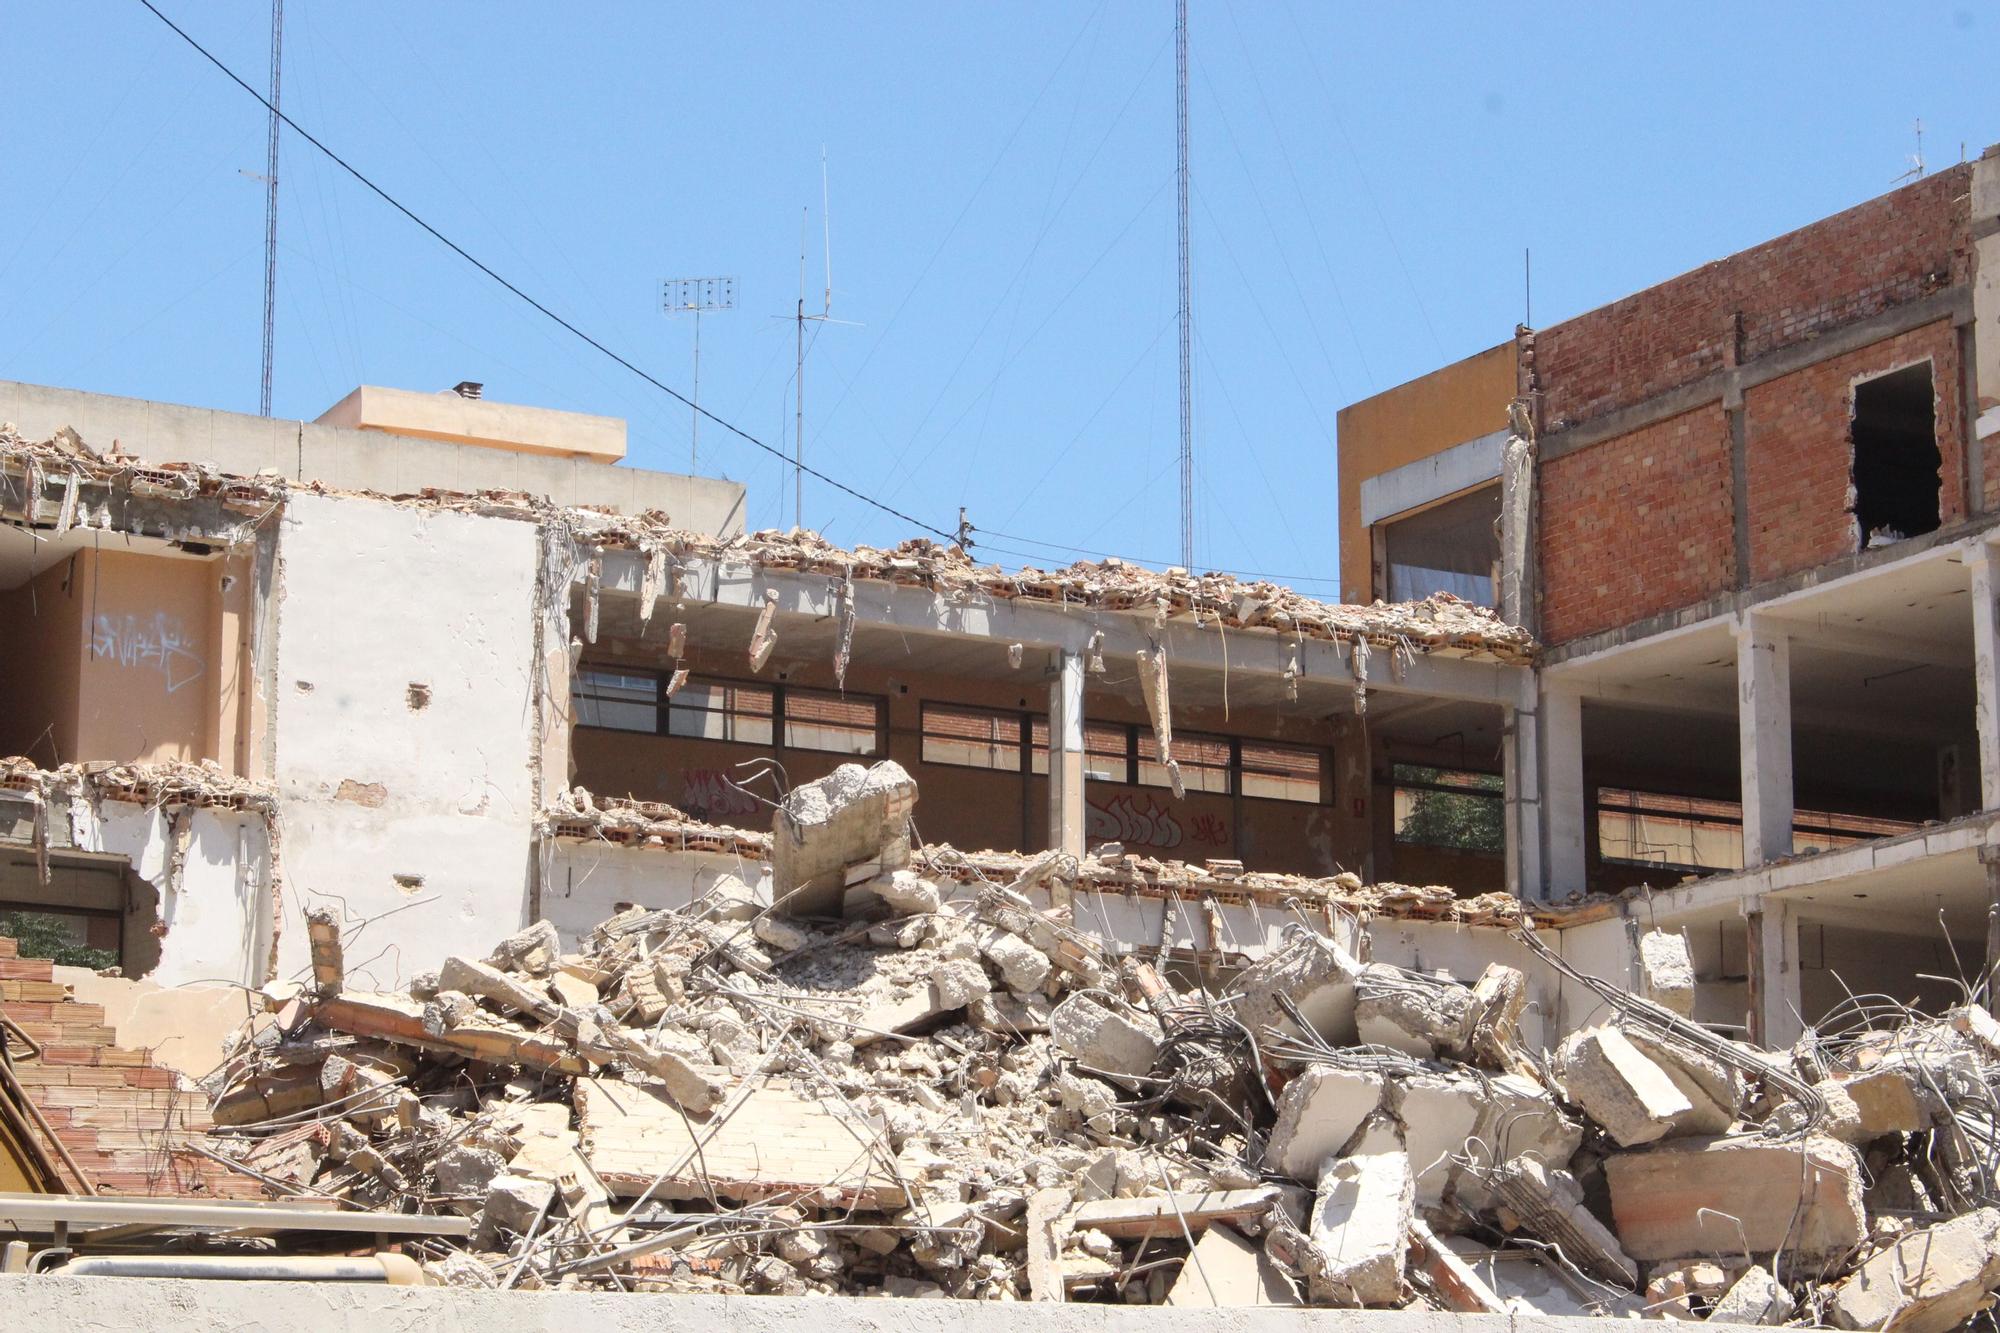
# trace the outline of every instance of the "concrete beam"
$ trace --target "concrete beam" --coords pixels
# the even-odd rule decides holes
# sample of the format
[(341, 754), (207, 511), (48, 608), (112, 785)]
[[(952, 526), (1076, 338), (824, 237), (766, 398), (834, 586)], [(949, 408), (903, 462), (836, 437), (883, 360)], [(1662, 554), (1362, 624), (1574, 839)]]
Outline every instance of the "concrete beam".
[(1755, 867), (1792, 854), (1793, 847), (1794, 798), (1791, 737), (1790, 640), (1784, 627), (1767, 617), (1753, 614), (1744, 616), (1736, 628), (1741, 792), (1745, 864)]
[[(854, 586), (854, 607), (860, 623), (894, 628), (906, 634), (989, 638), (1001, 649), (1014, 642), (1045, 651), (1084, 652), (1094, 632), (1104, 633), (1103, 654), (1128, 658), (1157, 639), (1176, 671), (1205, 670), (1282, 678), (1295, 657), (1303, 679), (1352, 686), (1354, 678), (1346, 645), (1256, 628), (1221, 633), (1182, 620), (1156, 627), (1149, 615), (1094, 611), (1044, 602), (972, 596), (957, 599), (925, 588), (860, 580)], [(776, 593), (778, 617), (826, 618), (838, 613), (839, 581), (824, 575), (762, 569), (743, 560), (687, 560), (682, 571), (683, 598), (760, 611), (766, 590)], [(1450, 698), (1499, 706), (1512, 704), (1530, 668), (1445, 653), (1419, 653), (1405, 668), (1392, 668), (1385, 653), (1377, 653), (1367, 684), (1370, 691)], [(645, 560), (635, 551), (607, 551), (603, 559), (602, 595), (637, 596)]]

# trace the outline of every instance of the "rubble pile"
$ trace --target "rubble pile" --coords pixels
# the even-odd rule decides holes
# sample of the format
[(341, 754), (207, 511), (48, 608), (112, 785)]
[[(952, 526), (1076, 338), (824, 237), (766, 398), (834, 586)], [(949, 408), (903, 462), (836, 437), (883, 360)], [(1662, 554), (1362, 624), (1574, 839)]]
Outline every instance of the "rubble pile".
[(1053, 853), (989, 874), (960, 857), (958, 877), (933, 876), (908, 844), (906, 778), (886, 764), (794, 789), (772, 835), (794, 843), (760, 884), (723, 874), (686, 908), (629, 907), (572, 943), (544, 922), (385, 994), (347, 988), (344, 925), (330, 909), (310, 913), (311, 978), (266, 989), (267, 1022), (243, 1036), (207, 1089), (236, 1166), (280, 1192), (474, 1220), (469, 1245), (435, 1238), (419, 1247), (431, 1279), (461, 1285), (1237, 1305), (1322, 1305), (1596, 1314), (1942, 1331), (1982, 1308), (2000, 1279), (2000, 1193), (1994, 1186), (2000, 1024), (1972, 1007), (1932, 1020), (1890, 1010), (1778, 1053), (1715, 1036), (1685, 1016), (1686, 943), (1657, 934), (1640, 949), (1650, 999), (1577, 974), (1520, 923), (1530, 957), (1603, 998), (1602, 1018), (1544, 1052), (1523, 1040), (1530, 978), (1497, 962), (1462, 980), (1368, 960), (1365, 932), (1344, 944), (1300, 921), (1286, 941), (1221, 984), (1140, 955), (1110, 956), (1067, 916), (1078, 865)]

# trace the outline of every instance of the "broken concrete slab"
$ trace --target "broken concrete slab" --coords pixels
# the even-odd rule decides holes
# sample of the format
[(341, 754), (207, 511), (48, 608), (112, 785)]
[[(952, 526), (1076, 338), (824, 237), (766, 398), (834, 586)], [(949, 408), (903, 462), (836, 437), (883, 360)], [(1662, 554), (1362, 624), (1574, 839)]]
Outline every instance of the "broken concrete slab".
[(910, 856), (909, 824), (917, 799), (917, 786), (900, 764), (885, 759), (866, 769), (858, 764), (842, 764), (826, 777), (791, 788), (774, 814), (772, 842), (772, 890), (775, 911), (793, 916), (836, 915), (840, 910), (850, 868), (871, 865), (877, 875), (908, 868)]
[(1244, 971), (1236, 981), (1236, 1015), (1259, 1039), (1268, 1027), (1290, 1035), (1303, 1035), (1284, 1010), (1288, 1000), (1318, 1036), (1335, 1045), (1353, 1045), (1357, 1039), (1355, 1012), (1357, 983), (1363, 966), (1331, 939), (1315, 935), (1303, 935)]
[(1414, 1215), (1415, 1183), (1407, 1153), (1391, 1152), (1332, 1159), (1322, 1169), (1307, 1234), (1325, 1266), (1312, 1280), (1314, 1300), (1374, 1307), (1395, 1304), (1401, 1299), (1410, 1227)]
[(505, 1234), (526, 1235), (546, 1213), (556, 1198), (555, 1186), (546, 1181), (503, 1172), (490, 1182), (475, 1233), (478, 1243), (488, 1247), (498, 1246)]
[(1486, 1314), (1506, 1314), (1508, 1308), (1497, 1293), (1451, 1248), (1441, 1242), (1421, 1217), (1412, 1219), (1410, 1231), (1410, 1269), (1422, 1278), (1432, 1295), (1448, 1309), (1461, 1313)]
[(1743, 1099), (1744, 1089), (1741, 1073), (1706, 1052), (1635, 1024), (1619, 1028), (1627, 1040), (1667, 1075), (1690, 1104), (1690, 1110), (1675, 1117), (1670, 1137), (1721, 1134), (1734, 1124)]
[(1197, 1233), (1214, 1223), (1244, 1223), (1268, 1213), (1274, 1207), (1283, 1206), (1287, 1193), (1274, 1185), (1248, 1189), (1169, 1193), (1130, 1198), (1108, 1198), (1085, 1203), (1076, 1208), (1072, 1219), (1077, 1230), (1097, 1230), (1116, 1239), (1147, 1235), (1177, 1235), (1183, 1225)]
[(1605, 1169), (1616, 1231), (1629, 1255), (1644, 1261), (1782, 1252), (1803, 1263), (1845, 1254), (1867, 1234), (1862, 1202), (1863, 1170), (1853, 1149), (1833, 1139), (1818, 1135), (1792, 1142), (1744, 1138), (1697, 1138), (1673, 1140), (1606, 1158)]
[(1528, 1000), (1526, 976), (1517, 969), (1498, 963), (1490, 963), (1474, 985), (1466, 1017), (1466, 1028), (1459, 1047), (1465, 1058), (1483, 1067), (1504, 1072), (1513, 1069), (1518, 1059), (1519, 1024)]
[(1961, 1324), (1988, 1303), (1987, 1294), (2000, 1284), (2000, 1210), (1985, 1208), (1908, 1235), (1868, 1259), (1836, 1288), (1826, 1314), (1835, 1327), (1853, 1330), (1893, 1330), (1897, 1333), (1943, 1333)]
[(1712, 1323), (1774, 1326), (1783, 1324), (1792, 1316), (1796, 1303), (1790, 1292), (1778, 1282), (1772, 1273), (1760, 1265), (1754, 1265), (1741, 1274), (1725, 1293), (1714, 1302), (1707, 1317)]
[(1473, 996), (1470, 989), (1450, 980), (1412, 975), (1403, 969), (1372, 963), (1362, 969), (1356, 985), (1355, 1017), (1358, 1039), (1365, 1044), (1379, 1046), (1425, 1060), (1459, 1049), (1470, 1025)]
[(1145, 1075), (1152, 1069), (1163, 1037), (1156, 1023), (1147, 1016), (1122, 1014), (1086, 994), (1075, 993), (1054, 1008), (1050, 1020), (1050, 1035), (1056, 1046), (1074, 1058), (1078, 1065), (1086, 1070), (1122, 1075)]
[(1879, 1065), (1874, 1069), (1833, 1080), (1853, 1103), (1858, 1117), (1855, 1131), (1861, 1141), (1898, 1133), (1913, 1133), (1928, 1127), (1930, 1120), (1917, 1089), (1905, 1068)]
[(1639, 994), (1681, 1016), (1692, 1016), (1695, 996), (1696, 977), (1687, 941), (1683, 933), (1653, 930), (1642, 935), (1638, 941)]
[(656, 1184), (655, 1197), (670, 1199), (721, 1197), (747, 1202), (779, 1196), (802, 1195), (830, 1207), (838, 1201), (877, 1210), (904, 1206), (905, 1191), (879, 1143), (880, 1126), (869, 1124), (856, 1109), (834, 1095), (816, 1095), (783, 1079), (768, 1078), (732, 1096), (725, 1105), (707, 1114), (683, 1114), (669, 1099), (650, 1089), (609, 1079), (579, 1078), (573, 1093), (583, 1156), (614, 1195), (632, 1198)]
[(1298, 1306), (1304, 1302), (1294, 1285), (1258, 1245), (1226, 1225), (1211, 1226), (1194, 1247), (1164, 1301), (1167, 1306), (1210, 1307)]
[(1602, 1026), (1575, 1032), (1560, 1047), (1554, 1064), (1567, 1097), (1623, 1147), (1635, 1147), (1662, 1139), (1674, 1129), (1676, 1118), (1691, 1113), (1694, 1108), (1666, 1072), (1641, 1052), (1616, 1027)]
[(1582, 1128), (1563, 1114), (1547, 1091), (1532, 1079), (1516, 1074), (1486, 1077), (1442, 1069), (1395, 1079), (1389, 1085), (1391, 1108), (1404, 1127), (1420, 1204), (1430, 1208), (1449, 1198), (1476, 1212), (1491, 1198), (1489, 1179), (1494, 1169), (1508, 1160), (1525, 1156), (1548, 1162), (1568, 1163), (1582, 1141)]
[(1571, 1263), (1597, 1279), (1630, 1289), (1638, 1285), (1638, 1267), (1616, 1236), (1586, 1207), (1581, 1186), (1567, 1170), (1549, 1167), (1535, 1156), (1521, 1156), (1506, 1164), (1493, 1177), (1493, 1195), (1509, 1230), (1517, 1228), (1558, 1247)]
[(1299, 1181), (1316, 1182), (1325, 1160), (1339, 1153), (1383, 1100), (1384, 1080), (1380, 1074), (1314, 1065), (1291, 1080), (1279, 1097), (1276, 1121), (1266, 1141), (1265, 1162), (1272, 1169)]

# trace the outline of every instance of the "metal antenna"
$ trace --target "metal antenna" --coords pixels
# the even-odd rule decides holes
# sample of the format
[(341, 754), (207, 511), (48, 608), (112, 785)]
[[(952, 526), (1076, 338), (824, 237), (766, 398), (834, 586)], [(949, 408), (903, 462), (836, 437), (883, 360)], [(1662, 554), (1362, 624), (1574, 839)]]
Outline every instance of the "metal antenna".
[(795, 527), (803, 529), (803, 373), (805, 346), (803, 335), (804, 323), (811, 322), (846, 324), (851, 321), (836, 320), (831, 317), (831, 266), (829, 193), (826, 150), (822, 147), (822, 205), (825, 282), (821, 313), (807, 315), (804, 308), (809, 208), (802, 210), (798, 299), (795, 310), (794, 451), (795, 495)]
[(736, 277), (722, 277), (668, 279), (662, 283), (662, 309), (669, 316), (685, 313), (693, 314), (693, 362), (692, 389), (690, 397), (691, 424), (690, 472), (698, 470), (700, 336), (701, 316), (704, 311), (724, 311), (734, 309), (736, 304)]
[(1192, 319), (1189, 238), (1188, 49), (1187, 0), (1176, 0), (1178, 238), (1180, 415), (1181, 561), (1192, 573), (1194, 562), (1194, 519), (1191, 324)]
[(272, 395), (277, 257), (278, 169), (281, 119), (279, 114), (282, 56), (283, 0), (272, 0), (269, 83), (270, 112), (268, 130), (267, 170), (264, 177), (266, 188), (266, 222), (260, 406), (260, 416), (271, 417)]
[(1906, 181), (1923, 178), (1927, 168), (1923, 152), (1923, 123), (1919, 117), (1915, 122), (1915, 131), (1916, 151), (1908, 160), (1911, 164), (1910, 169), (1894, 179), (1891, 184), (1899, 184)]

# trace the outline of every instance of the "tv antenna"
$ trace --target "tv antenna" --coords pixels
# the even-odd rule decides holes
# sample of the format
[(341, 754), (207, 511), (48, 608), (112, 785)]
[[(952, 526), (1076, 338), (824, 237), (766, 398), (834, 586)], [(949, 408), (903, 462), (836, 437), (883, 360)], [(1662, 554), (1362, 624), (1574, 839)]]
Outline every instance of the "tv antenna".
[(1894, 179), (1891, 184), (1899, 184), (1905, 181), (1922, 178), (1926, 172), (1926, 164), (1923, 152), (1923, 127), (1922, 122), (1919, 117), (1915, 122), (1915, 130), (1916, 152), (1908, 160), (1911, 164), (1909, 169)]
[(849, 324), (854, 322), (834, 319), (831, 315), (831, 273), (829, 195), (826, 150), (822, 147), (822, 211), (825, 272), (822, 307), (820, 313), (808, 314), (805, 307), (806, 291), (807, 231), (809, 208), (802, 209), (799, 280), (799, 292), (795, 313), (795, 414), (794, 433), (795, 527), (803, 529), (803, 411), (804, 389), (803, 369), (805, 355), (804, 326), (807, 322)]
[(735, 309), (736, 303), (736, 277), (671, 278), (662, 282), (662, 309), (666, 315), (693, 314), (693, 360), (692, 391), (690, 396), (691, 424), (690, 472), (694, 473), (698, 468), (700, 332), (702, 313)]

